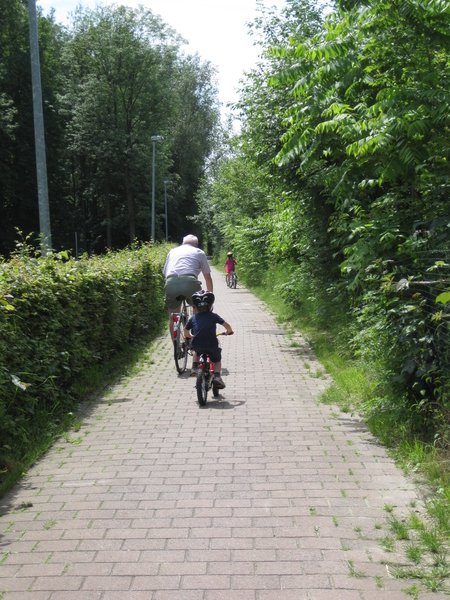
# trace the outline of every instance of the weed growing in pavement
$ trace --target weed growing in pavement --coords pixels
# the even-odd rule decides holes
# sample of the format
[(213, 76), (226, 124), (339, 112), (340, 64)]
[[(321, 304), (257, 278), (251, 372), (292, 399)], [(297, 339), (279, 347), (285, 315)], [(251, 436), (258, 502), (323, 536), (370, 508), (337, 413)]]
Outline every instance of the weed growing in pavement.
[(379, 576), (374, 576), (373, 578), (377, 587), (377, 588), (382, 589), (384, 588), (384, 582), (383, 577)]
[(12, 528), (13, 527), (15, 523), (14, 521), (10, 521), (8, 527), (2, 532), (5, 533), (9, 533)]
[(412, 512), (411, 511), (409, 518), (408, 524), (410, 528), (416, 530), (416, 531), (420, 531), (425, 529), (425, 526), (422, 520), (418, 517), (416, 513)]
[(421, 562), (424, 553), (424, 549), (418, 545), (413, 541), (405, 548), (405, 553), (408, 559), (412, 562), (417, 565)]
[(348, 560), (347, 563), (348, 563), (349, 571), (349, 575), (353, 577), (364, 577), (365, 573), (365, 571), (359, 571), (355, 569), (354, 564), (352, 560)]
[(388, 535), (385, 536), (379, 539), (379, 541), (381, 545), (386, 552), (393, 552), (395, 547), (395, 541), (393, 537)]
[[(420, 591), (427, 590), (434, 592), (447, 591), (446, 583), (450, 575), (448, 538), (443, 535), (443, 528), (436, 527), (436, 521), (430, 517), (426, 523), (413, 512), (410, 513), (408, 518), (400, 520), (391, 512), (389, 522), (390, 528), (399, 542), (404, 542), (400, 550), (412, 564), (408, 566), (393, 564), (396, 578), (420, 580), (420, 587), (415, 586), (402, 590), (417, 599)], [(394, 551), (394, 538), (390, 535), (378, 540), (385, 551)]]
[(418, 600), (419, 598), (419, 592), (418, 588), (414, 585), (413, 587), (407, 588), (402, 589), (403, 592), (409, 595), (414, 599), (412, 600)]
[(397, 540), (408, 540), (409, 536), (408, 529), (406, 525), (398, 520), (394, 515), (389, 521), (389, 525), (392, 531), (395, 535)]
[(442, 546), (442, 542), (439, 538), (439, 532), (435, 529), (425, 529), (420, 533), (421, 540), (424, 545), (431, 553), (438, 554), (441, 550)]

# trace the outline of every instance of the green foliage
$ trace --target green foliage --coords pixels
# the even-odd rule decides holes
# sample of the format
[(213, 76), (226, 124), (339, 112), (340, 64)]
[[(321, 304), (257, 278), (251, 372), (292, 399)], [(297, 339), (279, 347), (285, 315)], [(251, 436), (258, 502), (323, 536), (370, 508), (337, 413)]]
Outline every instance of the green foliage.
[(445, 23), (450, 23), (450, 10), (447, 4), (404, 2), (399, 6), (379, 1), (368, 5), (358, 3), (330, 16), (320, 34), (310, 39), (292, 42), (285, 55), (298, 60), (286, 71), (281, 69), (271, 82), (277, 88), (290, 88), (293, 102), (285, 117), (287, 130), (283, 137), (284, 145), (277, 158), (279, 164), (296, 164), (299, 176), (305, 177), (317, 168), (323, 173), (321, 194), (305, 201), (323, 204), (324, 197), (332, 199), (334, 208), (329, 217), (329, 244), (341, 261), (341, 284), (350, 292), (359, 330), (354, 338), (355, 352), (367, 352), (367, 343), (376, 340), (380, 348), (389, 349), (389, 363), (394, 375), (393, 383), (407, 389), (415, 408), (422, 413), (424, 428), (443, 416), (447, 421), (448, 372), (450, 367), (445, 348), (448, 338), (448, 315), (440, 313), (433, 303), (448, 278), (433, 271), (429, 260), (434, 254), (444, 270), (449, 246), (448, 164), (445, 158), (449, 128), (448, 57), (450, 42)]
[(101, 257), (76, 261), (65, 253), (42, 257), (33, 253), (32, 249), (23, 242), (9, 262), (0, 263), (0, 438), (2, 442), (0, 453), (22, 461), (33, 449), (35, 440), (48, 438), (76, 408), (86, 390), (81, 384), (87, 371), (106, 364), (126, 347), (135, 344), (143, 335), (151, 335), (165, 316), (162, 291), (164, 283), (162, 270), (167, 252), (166, 246), (151, 247), (147, 245), (137, 246)]

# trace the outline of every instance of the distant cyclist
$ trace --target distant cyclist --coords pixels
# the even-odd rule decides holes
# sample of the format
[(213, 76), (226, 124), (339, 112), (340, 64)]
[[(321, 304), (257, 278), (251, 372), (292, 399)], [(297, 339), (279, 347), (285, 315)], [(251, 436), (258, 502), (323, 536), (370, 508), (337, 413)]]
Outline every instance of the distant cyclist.
[(188, 304), (192, 305), (192, 294), (202, 289), (201, 282), (197, 279), (201, 271), (204, 276), (207, 290), (213, 292), (213, 283), (211, 275), (211, 271), (205, 252), (198, 248), (198, 238), (191, 234), (183, 237), (183, 244), (173, 249), (168, 253), (163, 271), (166, 281), (164, 289), (165, 293), (165, 303), (170, 312), (170, 318), (169, 325), (171, 338), (173, 341), (173, 313), (179, 312), (181, 307), (180, 296), (184, 296), (187, 300)]
[(228, 252), (226, 261), (225, 262), (224, 266), (226, 273), (226, 281), (227, 285), (229, 285), (230, 279), (230, 274), (235, 271), (235, 267), (237, 263), (233, 256), (232, 252)]
[(208, 354), (212, 363), (214, 364), (214, 386), (218, 389), (222, 389), (226, 387), (221, 377), (221, 352), (216, 335), (216, 325), (219, 324), (225, 328), (228, 335), (233, 333), (231, 326), (222, 317), (211, 311), (215, 298), (214, 293), (202, 290), (193, 294), (192, 299), (193, 304), (197, 307), (198, 312), (192, 316), (186, 324), (186, 329), (193, 335), (192, 348), (194, 349), (191, 376), (196, 376), (198, 372), (198, 355), (203, 354)]

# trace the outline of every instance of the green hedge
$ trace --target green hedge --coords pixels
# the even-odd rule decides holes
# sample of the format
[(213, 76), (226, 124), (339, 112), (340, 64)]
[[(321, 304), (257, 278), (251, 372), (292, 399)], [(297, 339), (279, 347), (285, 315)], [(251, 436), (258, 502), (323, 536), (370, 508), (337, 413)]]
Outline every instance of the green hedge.
[(21, 459), (36, 438), (42, 435), (42, 430), (57, 426), (68, 412), (76, 407), (80, 399), (77, 393), (77, 379), (94, 365), (105, 364), (108, 360), (144, 335), (153, 333), (165, 315), (163, 296), (164, 280), (162, 270), (168, 249), (165, 245), (154, 247), (143, 245), (139, 247), (111, 253), (103, 257), (83, 258), (77, 262), (63, 253), (46, 257), (35, 257), (26, 247), (0, 266), (0, 452)]

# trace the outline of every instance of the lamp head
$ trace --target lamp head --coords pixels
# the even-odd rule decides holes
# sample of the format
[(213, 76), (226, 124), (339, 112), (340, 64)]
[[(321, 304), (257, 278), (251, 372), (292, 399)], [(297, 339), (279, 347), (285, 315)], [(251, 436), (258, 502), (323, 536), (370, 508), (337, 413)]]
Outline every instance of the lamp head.
[(151, 139), (154, 141), (159, 141), (164, 139), (163, 136), (157, 135), (153, 136), (151, 136)]

